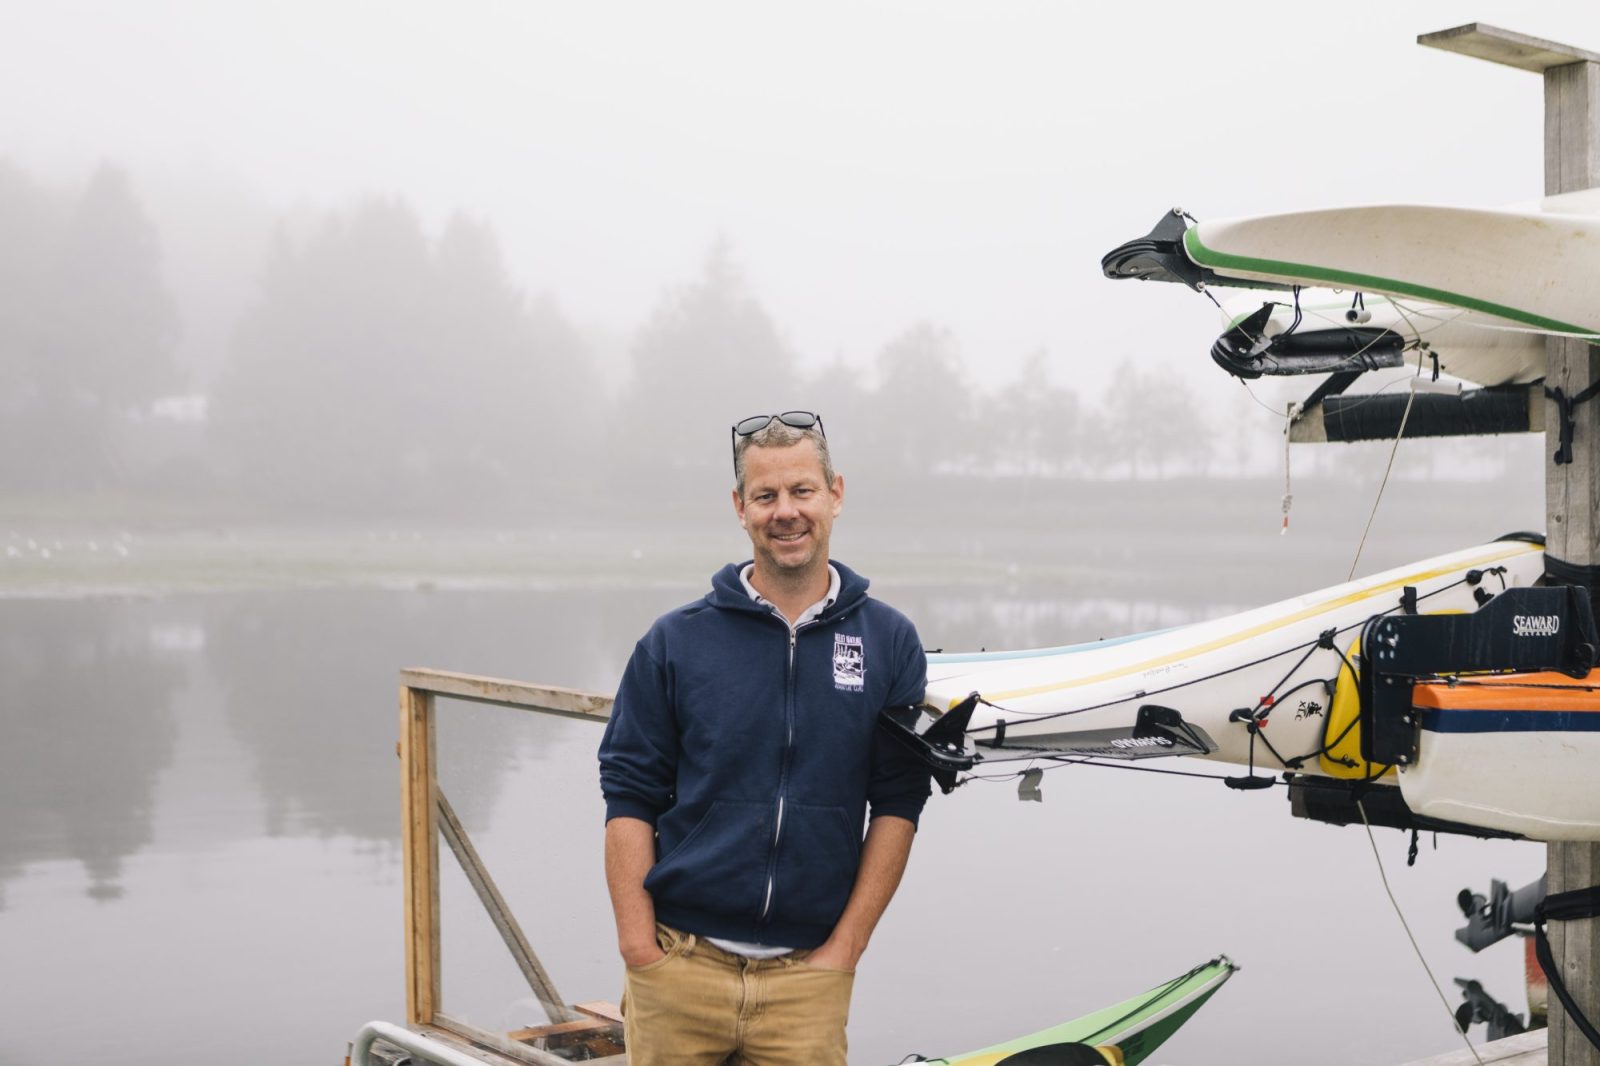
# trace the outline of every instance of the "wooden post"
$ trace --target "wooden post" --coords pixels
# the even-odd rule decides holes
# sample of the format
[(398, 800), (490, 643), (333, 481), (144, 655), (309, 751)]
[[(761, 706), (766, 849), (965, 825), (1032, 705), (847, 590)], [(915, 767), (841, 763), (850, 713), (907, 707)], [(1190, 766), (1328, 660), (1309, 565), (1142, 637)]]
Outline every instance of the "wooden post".
[(402, 831), (407, 1019), (411, 1025), (431, 1025), (440, 1006), (440, 979), (438, 873), (438, 834), (436, 816), (436, 741), (433, 694), (404, 686), (400, 690), (400, 750), (402, 781)]
[[(1582, 61), (1551, 67), (1545, 71), (1545, 190), (1547, 195), (1587, 189), (1600, 183), (1600, 62)], [(1600, 403), (1590, 401), (1576, 408), (1572, 463), (1555, 465), (1552, 448), (1546, 448), (1547, 553), (1566, 562), (1595, 568), (1600, 558)], [(1549, 923), (1553, 959), (1578, 1008), (1592, 1021), (1600, 1018), (1600, 983), (1594, 970), (1600, 961), (1600, 919)], [(1547, 338), (1547, 387), (1561, 386), (1569, 397), (1600, 378), (1600, 349), (1582, 340)], [(1552, 893), (1600, 885), (1600, 844), (1589, 842), (1558, 842), (1547, 845), (1548, 891)], [(1600, 1066), (1600, 1053), (1577, 1028), (1557, 1000), (1549, 1007), (1549, 1063), (1553, 1066)], [(1559, 417), (1552, 401), (1547, 410), (1547, 425)]]
[[(1418, 42), (1543, 74), (1545, 92), (1545, 195), (1565, 193), (1600, 186), (1600, 54), (1479, 24), (1474, 24), (1419, 37)], [(1546, 441), (1547, 557), (1584, 568), (1600, 567), (1600, 399), (1575, 407), (1572, 463), (1555, 464), (1552, 430), (1560, 431), (1560, 414), (1553, 401), (1545, 401)], [(1550, 923), (1551, 952), (1574, 1001), (1591, 1021), (1600, 1022), (1600, 919)], [(1581, 340), (1548, 337), (1546, 386), (1572, 396), (1600, 378), (1600, 350)], [(1558, 842), (1547, 845), (1548, 891), (1553, 893), (1600, 884), (1600, 843)], [(1600, 1066), (1600, 1054), (1574, 1025), (1552, 995), (1549, 1011), (1549, 1066)]]

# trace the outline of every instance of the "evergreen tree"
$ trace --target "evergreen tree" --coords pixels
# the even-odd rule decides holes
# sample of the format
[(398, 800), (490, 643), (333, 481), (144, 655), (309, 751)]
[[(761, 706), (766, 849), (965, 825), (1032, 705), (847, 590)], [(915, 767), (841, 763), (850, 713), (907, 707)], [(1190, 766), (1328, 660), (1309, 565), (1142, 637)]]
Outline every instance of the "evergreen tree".
[(953, 334), (945, 328), (924, 321), (911, 327), (885, 345), (878, 358), (879, 384), (873, 406), (874, 453), (901, 474), (922, 477), (964, 466), (981, 465), (982, 457), (975, 448), (978, 401), (974, 388), (969, 384)]
[(107, 486), (119, 481), (116, 441), (128, 418), (144, 413), (151, 401), (181, 387), (171, 355), (179, 335), (176, 307), (162, 280), (160, 247), (155, 228), (136, 201), (128, 177), (117, 167), (101, 165), (72, 205), (63, 209), (62, 198), (36, 189), (11, 167), (0, 167), (0, 310), (0, 369), (6, 373), (4, 475), (11, 486), (60, 491)]
[(631, 432), (613, 435), (613, 457), (622, 472), (648, 473), (647, 491), (675, 494), (681, 488), (695, 498), (731, 483), (731, 455), (724, 439), (732, 422), (756, 413), (776, 413), (797, 407), (793, 353), (765, 308), (747, 290), (727, 243), (719, 239), (709, 252), (700, 279), (668, 291), (637, 337), (632, 350), (633, 373), (619, 408)]
[(276, 503), (338, 510), (405, 511), (527, 506), (526, 490), (568, 483), (573, 477), (550, 456), (587, 415), (594, 390), (581, 343), (551, 301), (537, 301), (530, 310), (509, 279), (493, 232), (483, 224), (459, 216), (431, 243), (412, 210), (399, 202), (371, 201), (327, 219), (301, 247), (281, 237), (268, 264), (261, 299), (240, 329), (232, 363), (219, 388), (212, 421), (248, 492)]

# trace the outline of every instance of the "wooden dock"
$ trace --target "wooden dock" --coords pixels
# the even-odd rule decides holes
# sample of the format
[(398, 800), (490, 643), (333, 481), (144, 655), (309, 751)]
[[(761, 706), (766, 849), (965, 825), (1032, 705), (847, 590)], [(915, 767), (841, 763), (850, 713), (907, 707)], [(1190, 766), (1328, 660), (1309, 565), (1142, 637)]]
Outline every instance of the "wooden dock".
[(1476, 1054), (1464, 1047), (1442, 1055), (1414, 1061), (1403, 1066), (1476, 1066), (1480, 1062), (1488, 1066), (1547, 1066), (1547, 1029), (1539, 1029), (1476, 1046)]

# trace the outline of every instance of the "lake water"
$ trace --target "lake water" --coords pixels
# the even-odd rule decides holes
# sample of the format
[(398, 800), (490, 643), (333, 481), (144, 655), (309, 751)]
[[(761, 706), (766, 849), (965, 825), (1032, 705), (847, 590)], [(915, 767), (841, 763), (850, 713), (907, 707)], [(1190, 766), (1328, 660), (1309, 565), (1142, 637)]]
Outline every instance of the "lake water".
[[(189, 551), (169, 537), (131, 538), (160, 571), (46, 587), (13, 569), (13, 596), (0, 599), (0, 1022), (0, 1062), (13, 1066), (119, 1063), (336, 1063), (365, 1020), (403, 1018), (396, 673), (403, 666), (428, 666), (610, 692), (633, 642), (657, 613), (693, 597), (736, 540), (679, 545), (669, 565), (615, 545), (517, 579), (505, 568), (437, 565), (470, 549), (440, 545), (426, 567), (347, 565), (350, 577), (282, 564), (289, 538), (264, 538), (279, 554), (231, 548), (232, 578), (181, 580)], [(861, 966), (851, 1027), (852, 1061), (868, 1065), (965, 1050), (1073, 1017), (1148, 988), (1221, 952), (1243, 969), (1153, 1061), (1189, 1066), (1247, 1063), (1399, 1063), (1460, 1045), (1384, 894), (1365, 832), (1291, 820), (1283, 789), (1236, 794), (1212, 782), (1078, 766), (1045, 774), (1043, 803), (1019, 803), (1013, 784), (975, 783), (931, 800), (904, 885)], [(1050, 645), (1192, 621), (1340, 580), (1353, 538), (1325, 557), (1305, 546), (1245, 567), (1227, 543), (1192, 543), (1153, 572), (1136, 543), (1118, 544), (1091, 567), (1053, 567), (1000, 546), (940, 546), (940, 564), (866, 535), (843, 557), (876, 579), (875, 592), (912, 615), (930, 647)], [(621, 987), (600, 861), (602, 814), (592, 755), (600, 733), (594, 725), (448, 701), (441, 703), (441, 782), (566, 1000), (616, 999)], [(1545, 865), (1542, 845), (1425, 836), (1417, 866), (1405, 868), (1406, 836), (1382, 829), (1376, 839), (1401, 906), (1454, 1007), (1453, 976), (1471, 977), (1523, 1012), (1521, 944), (1509, 940), (1475, 957), (1454, 942), (1457, 890), (1533, 879)], [(540, 1022), (539, 1010), (444, 849), (445, 1009), (493, 1029)], [(1373, 547), (1366, 571), (1426, 555), (1400, 539)], [(84, 553), (88, 535), (67, 533), (57, 559)]]

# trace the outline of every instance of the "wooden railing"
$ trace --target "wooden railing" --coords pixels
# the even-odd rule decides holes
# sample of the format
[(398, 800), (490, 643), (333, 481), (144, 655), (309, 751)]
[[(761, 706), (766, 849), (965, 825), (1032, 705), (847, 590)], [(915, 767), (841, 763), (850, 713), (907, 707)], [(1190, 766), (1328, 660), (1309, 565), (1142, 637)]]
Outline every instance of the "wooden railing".
[[(491, 1064), (509, 1059), (537, 1066), (557, 1066), (568, 1061), (530, 1045), (530, 1041), (582, 1038), (584, 1031), (614, 1028), (617, 1017), (608, 1003), (566, 1006), (489, 874), (437, 782), (436, 725), (438, 696), (602, 723), (610, 716), (611, 698), (575, 690), (427, 669), (405, 669), (400, 672), (400, 741), (407, 1020), (410, 1026)], [(502, 1035), (484, 1030), (442, 1012), (439, 901), (439, 839), (442, 834), (533, 992), (551, 1019), (551, 1026)], [(623, 1062), (621, 1057), (593, 1061)], [(484, 1054), (487, 1047), (500, 1055)]]

